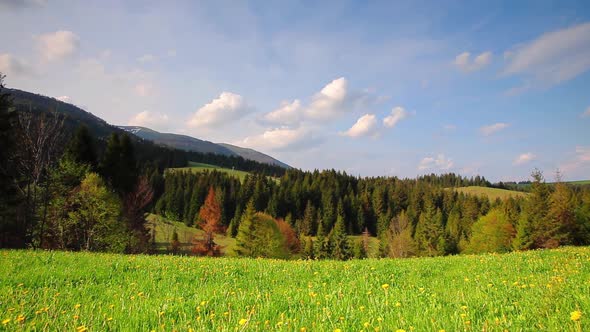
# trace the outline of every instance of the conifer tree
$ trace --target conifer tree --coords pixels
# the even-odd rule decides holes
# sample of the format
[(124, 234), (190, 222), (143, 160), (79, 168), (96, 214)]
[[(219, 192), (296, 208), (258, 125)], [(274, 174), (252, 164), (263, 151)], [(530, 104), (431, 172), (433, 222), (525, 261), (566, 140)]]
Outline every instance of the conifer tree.
[(81, 125), (76, 131), (73, 138), (70, 141), (65, 152), (65, 157), (70, 159), (78, 163), (89, 165), (94, 170), (97, 166), (97, 158), (96, 145), (93, 137), (90, 133), (87, 126)]
[(329, 239), (331, 251), (331, 258), (339, 260), (346, 260), (350, 258), (350, 250), (346, 233), (344, 222), (345, 217), (341, 200), (338, 205), (337, 212), (337, 218), (333, 228), (330, 234)]
[(236, 237), (236, 246), (235, 251), (237, 255), (244, 256), (251, 256), (253, 252), (252, 247), (253, 236), (255, 217), (256, 211), (254, 207), (254, 201), (250, 200), (247, 205), (241, 217), (240, 223), (238, 229)]

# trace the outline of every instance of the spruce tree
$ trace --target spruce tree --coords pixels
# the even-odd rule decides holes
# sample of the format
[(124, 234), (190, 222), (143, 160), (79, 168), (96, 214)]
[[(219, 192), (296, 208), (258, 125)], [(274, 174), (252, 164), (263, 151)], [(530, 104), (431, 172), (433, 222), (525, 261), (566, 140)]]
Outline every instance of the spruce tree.
[(255, 217), (256, 211), (254, 205), (254, 201), (250, 200), (247, 205), (241, 217), (240, 223), (238, 229), (236, 237), (236, 246), (235, 251), (237, 255), (244, 256), (251, 256), (253, 252), (252, 247), (253, 236)]
[(96, 144), (86, 125), (81, 125), (76, 131), (73, 138), (70, 141), (66, 149), (65, 154), (66, 157), (78, 163), (90, 165), (91, 169), (96, 169), (97, 165), (97, 157)]

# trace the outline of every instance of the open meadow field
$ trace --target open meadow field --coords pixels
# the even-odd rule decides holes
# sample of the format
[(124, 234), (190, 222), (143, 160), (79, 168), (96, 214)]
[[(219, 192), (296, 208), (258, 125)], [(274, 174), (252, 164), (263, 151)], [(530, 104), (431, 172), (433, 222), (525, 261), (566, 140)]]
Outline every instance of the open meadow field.
[(170, 168), (169, 171), (188, 171), (195, 172), (212, 171), (214, 170), (220, 172), (226, 173), (231, 176), (238, 177), (243, 183), (244, 178), (250, 173), (243, 171), (225, 168), (219, 166), (202, 163), (193, 162), (189, 162), (189, 166), (180, 168)]
[(127, 331), (264, 331), (440, 331), (521, 331), (525, 330), (580, 331), (588, 329), (588, 311), (590, 307), (590, 247), (569, 248), (553, 250), (521, 252), (500, 255), (462, 256), (395, 260), (317, 261), (285, 261), (264, 259), (204, 258), (169, 256), (132, 256), (86, 253), (30, 251), (0, 251), (0, 330)]
[(526, 197), (527, 193), (517, 191), (502, 189), (486, 187), (476, 186), (470, 186), (466, 187), (462, 187), (452, 188), (456, 191), (465, 194), (488, 197), (490, 200), (503, 199), (501, 200), (511, 197), (517, 198), (518, 197)]

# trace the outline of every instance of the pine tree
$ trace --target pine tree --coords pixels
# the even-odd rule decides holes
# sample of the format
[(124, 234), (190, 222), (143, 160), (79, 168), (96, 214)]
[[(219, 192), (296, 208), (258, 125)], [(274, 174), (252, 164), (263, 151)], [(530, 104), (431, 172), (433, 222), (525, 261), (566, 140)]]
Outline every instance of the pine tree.
[(97, 166), (97, 158), (96, 145), (93, 137), (90, 133), (87, 126), (81, 125), (76, 131), (73, 138), (70, 141), (66, 149), (65, 154), (66, 157), (78, 163), (89, 165), (94, 170)]
[(308, 236), (302, 236), (304, 244), (303, 248), (302, 257), (304, 259), (313, 259), (314, 257), (314, 245), (312, 237)]
[(331, 251), (331, 258), (339, 260), (346, 260), (350, 258), (350, 250), (344, 222), (345, 217), (341, 200), (338, 205), (337, 212), (337, 218), (333, 228), (330, 234), (329, 239)]
[(318, 222), (318, 227), (316, 233), (316, 238), (314, 242), (314, 257), (317, 259), (324, 259), (329, 258), (330, 254), (330, 250), (329, 243), (328, 239), (326, 237), (323, 220), (320, 219)]
[(253, 252), (252, 247), (253, 236), (255, 217), (256, 212), (254, 206), (254, 201), (250, 200), (247, 205), (241, 217), (240, 223), (238, 229), (236, 237), (236, 246), (235, 251), (237, 255), (244, 256), (251, 256)]

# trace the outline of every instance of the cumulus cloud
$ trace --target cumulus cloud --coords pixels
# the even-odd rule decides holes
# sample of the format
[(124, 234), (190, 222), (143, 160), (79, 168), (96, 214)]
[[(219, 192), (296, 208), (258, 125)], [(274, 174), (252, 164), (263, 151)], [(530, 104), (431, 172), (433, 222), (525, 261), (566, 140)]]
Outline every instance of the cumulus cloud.
[(134, 116), (128, 121), (128, 125), (146, 127), (154, 129), (155, 128), (164, 128), (168, 124), (169, 118), (166, 114), (154, 113), (148, 111), (144, 111), (139, 113)]
[(509, 62), (503, 72), (506, 75), (520, 74), (534, 78), (539, 84), (547, 86), (553, 85), (573, 78), (590, 69), (590, 22), (576, 25), (568, 28), (546, 33), (534, 40), (517, 47), (510, 52)]
[(477, 71), (485, 67), (491, 63), (492, 59), (492, 53), (488, 51), (477, 55), (472, 61), (471, 57), (471, 53), (467, 52), (464, 52), (456, 56), (454, 63), (460, 70), (467, 73)]
[(341, 133), (342, 135), (351, 137), (370, 136), (368, 135), (374, 136), (377, 134), (376, 130), (377, 124), (377, 120), (375, 115), (371, 114), (366, 114), (361, 116), (351, 128), (345, 132)]
[(590, 146), (576, 146), (573, 158), (566, 162), (560, 165), (559, 169), (571, 177), (572, 174), (579, 177), (579, 179), (587, 179), (590, 175), (588, 171), (590, 168)]
[(326, 85), (317, 93), (312, 96), (310, 102), (305, 106), (298, 98), (292, 102), (283, 102), (278, 109), (272, 111), (264, 115), (263, 120), (269, 123), (280, 125), (297, 126), (303, 121), (322, 122), (332, 120), (352, 111), (358, 110), (372, 102), (378, 102), (380, 98), (372, 98), (369, 91), (351, 91), (348, 87), (348, 81), (343, 77), (331, 81)]
[(530, 152), (525, 153), (521, 154), (513, 161), (514, 166), (515, 165), (522, 165), (528, 163), (533, 160), (536, 159), (536, 155)]
[(310, 105), (306, 112), (309, 117), (313, 119), (323, 120), (332, 118), (344, 110), (345, 102), (347, 95), (348, 83), (345, 78), (341, 77), (328, 84), (318, 93), (314, 96)]
[(318, 93), (313, 96), (310, 104), (305, 110), (306, 117), (312, 120), (323, 121), (333, 119), (341, 115), (360, 108), (366, 105), (370, 100), (368, 91), (350, 91), (348, 88), (348, 81), (343, 77), (331, 81)]
[(38, 47), (44, 60), (49, 61), (57, 61), (69, 56), (76, 52), (79, 47), (80, 40), (78, 36), (70, 31), (62, 30), (37, 36)]
[(321, 138), (317, 136), (315, 132), (309, 128), (301, 127), (294, 129), (282, 127), (268, 130), (263, 133), (264, 134), (248, 137), (243, 140), (235, 143), (238, 145), (249, 147), (262, 150), (272, 150), (276, 151), (285, 150), (293, 150), (307, 148), (320, 142)]
[(506, 128), (510, 126), (510, 124), (501, 122), (500, 122), (498, 123), (497, 123), (481, 127), (480, 129), (480, 133), (485, 136), (489, 136)]
[(418, 166), (418, 170), (429, 170), (427, 169), (436, 170), (447, 170), (453, 167), (454, 164), (452, 160), (443, 154), (439, 154), (435, 157), (430, 156), (422, 159)]
[(18, 76), (30, 74), (33, 73), (29, 65), (23, 61), (16, 58), (10, 54), (5, 53), (0, 55), (0, 72), (7, 75), (11, 75)]
[(247, 104), (242, 96), (229, 92), (222, 92), (218, 98), (214, 99), (209, 103), (198, 109), (190, 119), (188, 123), (188, 127), (219, 127), (229, 122), (237, 120), (252, 111), (252, 108)]
[(276, 109), (269, 113), (265, 114), (263, 118), (265, 122), (280, 125), (295, 125), (299, 123), (302, 119), (302, 109), (301, 102), (297, 99), (292, 102), (284, 101), (281, 103), (280, 107)]
[(402, 107), (398, 106), (394, 108), (393, 108), (390, 115), (389, 115), (383, 119), (383, 125), (388, 128), (392, 128), (396, 126), (401, 120), (405, 119), (408, 115), (408, 112)]

